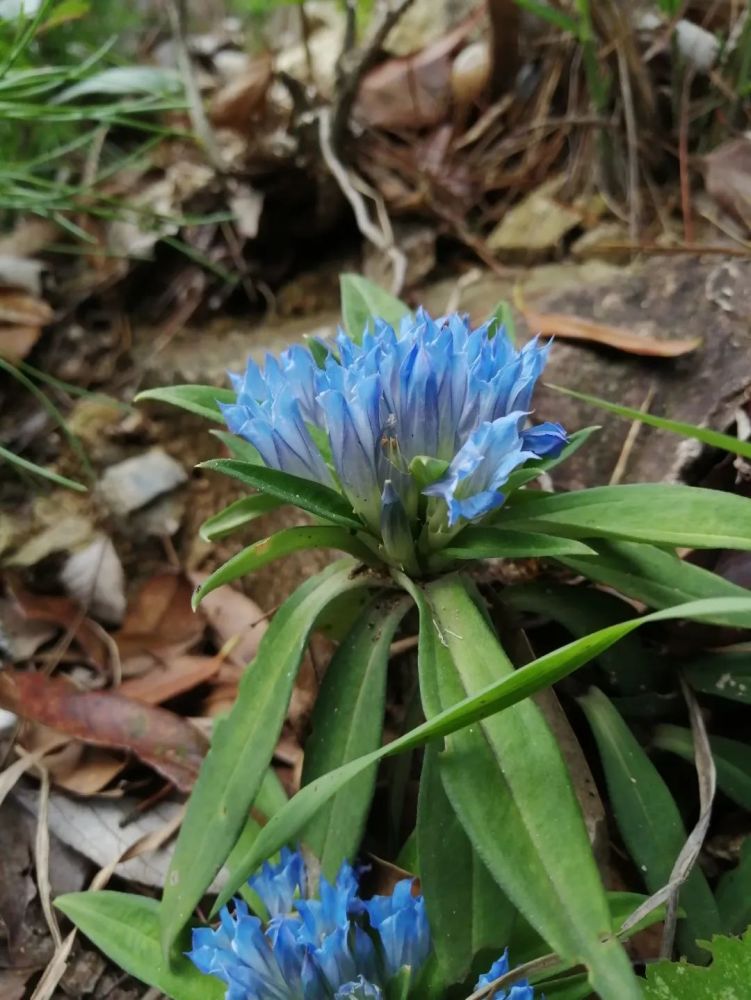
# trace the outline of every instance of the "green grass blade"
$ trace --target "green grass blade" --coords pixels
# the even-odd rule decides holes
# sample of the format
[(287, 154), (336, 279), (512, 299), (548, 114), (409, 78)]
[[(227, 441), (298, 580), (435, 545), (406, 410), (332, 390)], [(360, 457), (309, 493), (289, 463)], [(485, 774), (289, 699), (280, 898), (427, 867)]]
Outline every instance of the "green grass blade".
[(566, 388), (551, 384), (549, 387), (563, 394), (587, 403), (632, 421), (637, 421), (650, 426), (696, 440), (704, 444), (738, 455), (751, 458), (751, 441), (743, 441), (730, 435), (684, 422), (668, 419), (618, 404), (612, 403), (603, 399)]
[(0, 458), (1, 458), (23, 470), (46, 479), (58, 485), (80, 492), (86, 492), (87, 488), (84, 484), (80, 483), (58, 474), (16, 455), (4, 447), (0, 446)]

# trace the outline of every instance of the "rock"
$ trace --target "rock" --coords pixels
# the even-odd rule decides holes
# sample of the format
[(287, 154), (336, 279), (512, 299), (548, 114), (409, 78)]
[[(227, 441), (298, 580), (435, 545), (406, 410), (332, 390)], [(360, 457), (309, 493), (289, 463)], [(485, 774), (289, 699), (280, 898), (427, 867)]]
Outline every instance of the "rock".
[(528, 195), (506, 213), (487, 238), (487, 246), (501, 258), (520, 263), (532, 263), (560, 255), (563, 238), (582, 222), (583, 214), (579, 209), (564, 205), (555, 198), (563, 185), (564, 177), (558, 177), (546, 183)]
[(98, 487), (99, 491), (114, 513), (121, 515), (129, 514), (185, 482), (187, 478), (184, 468), (161, 448), (155, 447), (144, 453), (125, 460), (108, 468), (102, 477)]
[(613, 244), (627, 244), (629, 240), (628, 229), (623, 223), (616, 221), (602, 223), (588, 230), (571, 245), (571, 253), (575, 260), (582, 261), (597, 259), (603, 259), (612, 264), (623, 264), (628, 263), (632, 256), (632, 252), (627, 248), (615, 251), (601, 249)]

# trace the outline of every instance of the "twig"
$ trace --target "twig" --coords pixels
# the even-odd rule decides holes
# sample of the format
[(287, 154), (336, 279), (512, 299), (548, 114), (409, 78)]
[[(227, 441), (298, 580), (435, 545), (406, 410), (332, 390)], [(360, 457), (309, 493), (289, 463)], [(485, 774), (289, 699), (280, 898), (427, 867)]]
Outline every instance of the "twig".
[(225, 165), (210, 124), (207, 118), (191, 60), (187, 40), (187, 0), (166, 0), (166, 4), (176, 48), (177, 60), (185, 89), (191, 125), (196, 136), (202, 144), (213, 167), (220, 173), (224, 171)]
[(631, 86), (628, 61), (622, 46), (617, 44), (617, 55), (621, 92), (623, 100), (627, 142), (628, 158), (629, 223), (629, 235), (631, 240), (635, 242), (639, 236), (641, 217), (641, 202), (639, 188), (639, 170), (638, 129)]
[(690, 91), (693, 74), (690, 69), (686, 68), (681, 90), (680, 101), (679, 140), (679, 171), (681, 206), (683, 218), (684, 238), (686, 244), (694, 241), (694, 228), (692, 214), (690, 183), (688, 168), (689, 153), (688, 148), (688, 124)]
[(340, 159), (344, 139), (348, 128), (351, 112), (363, 77), (373, 64), (388, 34), (415, 0), (399, 0), (394, 7), (385, 6), (379, 21), (375, 25), (366, 43), (359, 49), (351, 49), (352, 35), (351, 30), (353, 6), (356, 14), (356, 5), (348, 4), (349, 21), (345, 39), (345, 49), (340, 56), (338, 68), (337, 97), (332, 113), (331, 128), (331, 147)]
[(660, 953), (660, 957), (669, 958), (672, 953), (677, 921), (678, 900), (680, 887), (689, 876), (697, 861), (707, 835), (716, 788), (716, 768), (703, 717), (695, 695), (681, 675), (681, 688), (688, 707), (694, 746), (694, 754), (699, 786), (700, 816), (678, 857), (671, 873), (671, 882), (678, 874), (682, 877), (669, 896)]
[(37, 766), (40, 777), (39, 800), (35, 841), (35, 862), (37, 886), (42, 910), (56, 949), (60, 949), (63, 943), (57, 919), (51, 903), (51, 888), (49, 874), (50, 843), (48, 821), (48, 811), (50, 788), (49, 772), (44, 766)]
[(406, 274), (407, 262), (406, 255), (395, 244), (393, 231), (384, 208), (379, 203), (381, 197), (370, 191), (375, 201), (380, 224), (380, 228), (374, 224), (368, 212), (364, 197), (355, 186), (364, 184), (360, 178), (353, 179), (336, 153), (332, 140), (332, 114), (326, 107), (319, 112), (319, 142), (323, 159), (353, 210), (358, 228), (363, 236), (367, 240), (388, 256), (392, 264), (392, 291), (397, 295), (401, 292)]
[[(619, 456), (609, 481), (609, 485), (617, 485), (621, 481), (640, 430), (643, 425), (641, 421), (635, 419), (630, 426)], [(654, 397), (656, 389), (652, 382), (639, 411), (643, 413), (648, 412)]]
[[(674, 932), (674, 914), (680, 888), (689, 876), (697, 860), (704, 842), (709, 824), (716, 785), (716, 771), (703, 719), (694, 694), (681, 678), (681, 686), (688, 705), (694, 741), (695, 759), (699, 778), (700, 812), (699, 820), (689, 835), (674, 864), (668, 883), (642, 903), (624, 922), (618, 932), (619, 938), (626, 934), (654, 910), (664, 903), (668, 903), (668, 915), (661, 950), (662, 955), (667, 944), (672, 951), (672, 939)], [(672, 912), (672, 931), (667, 924)]]

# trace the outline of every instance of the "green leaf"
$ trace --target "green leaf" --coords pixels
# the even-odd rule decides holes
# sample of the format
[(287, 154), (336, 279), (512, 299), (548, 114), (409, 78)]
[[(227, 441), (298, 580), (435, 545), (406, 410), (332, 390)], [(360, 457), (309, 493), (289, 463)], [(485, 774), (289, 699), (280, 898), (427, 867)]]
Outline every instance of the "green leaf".
[(564, 555), (596, 556), (596, 551), (583, 543), (573, 539), (559, 538), (549, 535), (526, 531), (505, 530), (499, 527), (469, 526), (461, 531), (445, 549), (440, 550), (439, 554), (456, 559), (507, 558), (511, 559), (540, 558)]
[(550, 25), (570, 34), (577, 39), (580, 34), (579, 22), (562, 11), (550, 6), (542, 0), (515, 0), (518, 6), (536, 15)]
[(516, 324), (513, 309), (510, 303), (506, 299), (501, 299), (492, 310), (486, 322), (488, 327), (489, 336), (494, 336), (502, 330), (512, 344), (516, 345)]
[[(611, 802), (622, 838), (650, 893), (656, 892), (668, 882), (674, 863), (686, 840), (686, 832), (680, 813), (667, 785), (616, 710), (603, 693), (593, 687), (580, 701), (594, 734), (600, 752)], [(719, 913), (704, 875), (699, 868), (695, 868), (681, 889), (679, 898), (686, 915), (678, 925), (678, 939), (683, 953), (701, 959), (701, 951), (696, 945), (697, 940), (711, 935), (719, 928)]]
[[(611, 587), (654, 608), (664, 608), (685, 602), (708, 598), (748, 596), (749, 591), (711, 572), (680, 559), (673, 553), (651, 545), (620, 541), (597, 541), (597, 558), (560, 557), (558, 561), (588, 578)], [(715, 624), (731, 624), (721, 616), (714, 620)], [(733, 623), (738, 624), (738, 617), (733, 617)], [(751, 625), (751, 618), (745, 625)]]
[(702, 442), (710, 446), (738, 455), (751, 458), (751, 442), (742, 440), (724, 433), (682, 422), (661, 417), (625, 406), (613, 403), (600, 398), (555, 385), (548, 385), (554, 390), (630, 420), (635, 421)]
[(708, 654), (691, 661), (683, 668), (686, 679), (695, 690), (745, 704), (751, 704), (751, 652), (743, 651), (728, 651)]
[(156, 388), (143, 391), (136, 395), (134, 402), (153, 401), (169, 404), (185, 410), (207, 419), (221, 424), (225, 423), (218, 402), (231, 403), (236, 402), (236, 395), (233, 390), (225, 388), (217, 388), (213, 386), (191, 385), (178, 385)]
[(365, 562), (372, 562), (372, 552), (364, 546), (352, 532), (344, 528), (328, 526), (297, 526), (278, 531), (274, 534), (243, 549), (218, 568), (202, 583), (195, 590), (191, 601), (194, 611), (207, 595), (222, 586), (257, 570), (275, 560), (296, 551), (321, 548), (338, 549), (348, 553)]
[(19, 468), (64, 487), (80, 492), (86, 492), (87, 488), (84, 484), (70, 479), (19, 456), (0, 445), (0, 458)]
[(202, 974), (184, 955), (177, 956), (172, 964), (166, 960), (160, 947), (159, 906), (156, 900), (138, 895), (109, 891), (72, 893), (60, 896), (55, 900), (55, 906), (71, 920), (91, 942), (127, 973), (176, 1000), (222, 1000), (226, 987), (218, 979)]
[(715, 936), (706, 946), (713, 956), (712, 964), (707, 967), (691, 965), (683, 961), (674, 963), (665, 961), (647, 964), (647, 981), (644, 992), (644, 1000), (746, 1000), (751, 979), (751, 931), (742, 938), (723, 937)]
[(722, 548), (751, 549), (751, 500), (731, 493), (680, 485), (643, 484), (598, 487), (568, 493), (552, 494), (515, 493), (509, 500), (503, 517), (497, 522), (501, 527), (528, 529), (577, 538), (609, 537), (667, 545), (700, 548)]
[(427, 911), (433, 949), (436, 955), (443, 987), (466, 979), (476, 955), (487, 949), (501, 955), (509, 940), (517, 911), (504, 895), (472, 846), (445, 792), (439, 771), (436, 747), (427, 747), (420, 782), (417, 827), (417, 847), (420, 860), (420, 880)]
[[(633, 617), (633, 607), (613, 594), (587, 587), (532, 582), (528, 584), (513, 585), (504, 589), (501, 596), (503, 603), (516, 610), (536, 614), (559, 622), (573, 635), (579, 637)], [(631, 634), (599, 656), (598, 661), (610, 681), (621, 693), (632, 694), (647, 690), (653, 700), (655, 684), (664, 668), (659, 658), (646, 648), (639, 635)]]
[[(269, 767), (266, 771), (250, 812), (239, 836), (227, 859), (227, 869), (231, 870), (235, 860), (251, 849), (263, 826), (268, 819), (282, 809), (288, 801), (288, 797), (275, 771)], [(241, 891), (246, 897), (250, 890), (246, 885)]]
[(726, 873), (720, 878), (715, 895), (722, 922), (723, 929), (726, 933), (739, 934), (751, 925), (751, 835), (744, 839), (741, 849), (739, 861), (736, 867)]
[(266, 513), (279, 509), (284, 504), (276, 498), (261, 494), (241, 498), (204, 521), (199, 530), (200, 537), (207, 542), (212, 542), (227, 536)]
[(296, 506), (326, 520), (345, 527), (363, 530), (364, 526), (342, 495), (319, 483), (272, 469), (230, 459), (216, 459), (201, 463), (198, 467), (219, 472), (236, 479), (284, 503)]
[(354, 341), (359, 343), (366, 329), (374, 318), (381, 318), (398, 330), (401, 319), (406, 315), (411, 315), (411, 311), (406, 304), (368, 279), (352, 273), (344, 273), (340, 278), (342, 316), (345, 330)]
[[(264, 859), (272, 855), (283, 845), (296, 839), (300, 832), (324, 804), (350, 781), (382, 759), (413, 749), (427, 742), (447, 735), (504, 710), (567, 676), (635, 629), (651, 622), (687, 618), (706, 621), (722, 612), (730, 618), (734, 612), (737, 619), (751, 614), (751, 598), (742, 599), (710, 600), (692, 602), (611, 626), (577, 640), (534, 661), (495, 682), (479, 693), (448, 709), (441, 711), (431, 719), (376, 751), (340, 767), (305, 786), (264, 828), (252, 853), (247, 856), (221, 893), (217, 906), (223, 905)], [(404, 587), (412, 592), (414, 584), (397, 574)]]
[[(439, 755), (439, 768), (446, 793), (476, 851), (510, 900), (565, 961), (587, 964), (592, 987), (603, 997), (618, 1000), (640, 996), (629, 962), (617, 940), (602, 941), (611, 929), (609, 911), (580, 810), (559, 746), (536, 703), (528, 700), (475, 726), (466, 727), (446, 738), (444, 751)], [(511, 676), (515, 672), (461, 576), (443, 577), (425, 586), (423, 598), (415, 591), (420, 611), (419, 671), (426, 716), (434, 715), (437, 700), (444, 710), (491, 685), (499, 675)]]
[[(548, 953), (549, 949), (541, 936), (520, 916), (516, 922), (512, 933), (507, 942), (514, 964), (519, 965), (531, 961)], [(617, 934), (626, 919), (649, 898), (639, 893), (611, 891), (606, 894), (609, 907), (612, 933)], [(635, 925), (622, 939), (626, 940), (638, 932), (664, 920), (666, 907), (662, 905), (654, 909)]]
[[(302, 782), (306, 785), (323, 774), (381, 747), (387, 671), (390, 645), (397, 627), (410, 603), (404, 599), (389, 602), (380, 597), (366, 607), (332, 658), (317, 698), (312, 720), (312, 731), (306, 743)], [(303, 834), (303, 838), (320, 862), (323, 875), (333, 882), (342, 862), (354, 859), (360, 845), (374, 790), (376, 774), (374, 768), (371, 773), (363, 775), (356, 785), (330, 800)]]
[(158, 94), (181, 93), (184, 84), (178, 71), (152, 66), (119, 66), (107, 68), (67, 88), (53, 98), (53, 103), (68, 103), (80, 97), (94, 95), (119, 95), (142, 93), (151, 96)]
[[(718, 736), (713, 736), (709, 738), (716, 769), (718, 787), (733, 801), (747, 811), (751, 810), (751, 746), (735, 740)], [(694, 757), (692, 734), (690, 730), (670, 724), (663, 724), (656, 727), (652, 741), (655, 748), (676, 754), (693, 765)]]
[(278, 610), (263, 637), (252, 665), (243, 674), (237, 698), (229, 715), (216, 723), (211, 746), (188, 804), (188, 810), (179, 835), (165, 887), (161, 911), (163, 946), (168, 952), (235, 843), (259, 789), (278, 738), (299, 664), (310, 632), (319, 614), (333, 598), (346, 590), (368, 585), (366, 576), (352, 577), (353, 562), (348, 559), (338, 561), (304, 583)]

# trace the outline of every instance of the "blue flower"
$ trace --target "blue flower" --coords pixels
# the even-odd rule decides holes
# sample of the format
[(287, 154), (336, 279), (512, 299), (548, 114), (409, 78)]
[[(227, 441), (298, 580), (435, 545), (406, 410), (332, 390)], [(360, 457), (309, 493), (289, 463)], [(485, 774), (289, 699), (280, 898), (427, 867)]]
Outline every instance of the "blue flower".
[(343, 864), (333, 885), (321, 877), (318, 899), (300, 898), (310, 882), (300, 853), (283, 850), (277, 865), (266, 864), (249, 882), (272, 917), (266, 925), (250, 912), (244, 900), (234, 900), (233, 909), (223, 908), (218, 928), (195, 928), (190, 959), (204, 973), (221, 979), (227, 985), (226, 1000), (382, 1000), (390, 977), (406, 965), (415, 973), (427, 956), (431, 944), (422, 897), (412, 897), (410, 880), (398, 884), (393, 896), (379, 896), (367, 901), (359, 899), (357, 877), (351, 866)]
[[(520, 980), (512, 985), (509, 989), (502, 988), (488, 994), (488, 1000), (534, 1000), (534, 990), (526, 980)], [(493, 964), (488, 972), (480, 976), (474, 988), (476, 990), (489, 985), (509, 972), (508, 950), (506, 950), (500, 958)]]
[[(420, 308), (415, 317), (405, 316), (398, 331), (377, 318), (358, 344), (340, 330), (321, 368), (305, 348), (292, 347), (277, 359), (268, 355), (263, 369), (251, 361), (243, 375), (231, 377), (237, 401), (221, 405), (229, 430), (251, 441), (267, 466), (341, 490), (372, 535), (383, 537), (385, 559), (399, 565), (409, 560), (411, 548), (403, 526), (416, 541), (424, 527), (433, 537), (431, 547), (440, 547), (463, 525), (492, 513), (504, 502), (503, 486), (514, 469), (526, 462), (558, 454), (568, 439), (561, 425), (549, 423), (527, 428), (533, 390), (547, 360), (548, 348), (533, 339), (517, 351), (503, 331), (493, 334), (487, 325), (472, 329), (467, 318), (456, 313), (436, 320)], [(415, 460), (434, 471), (429, 482), (415, 476)]]

